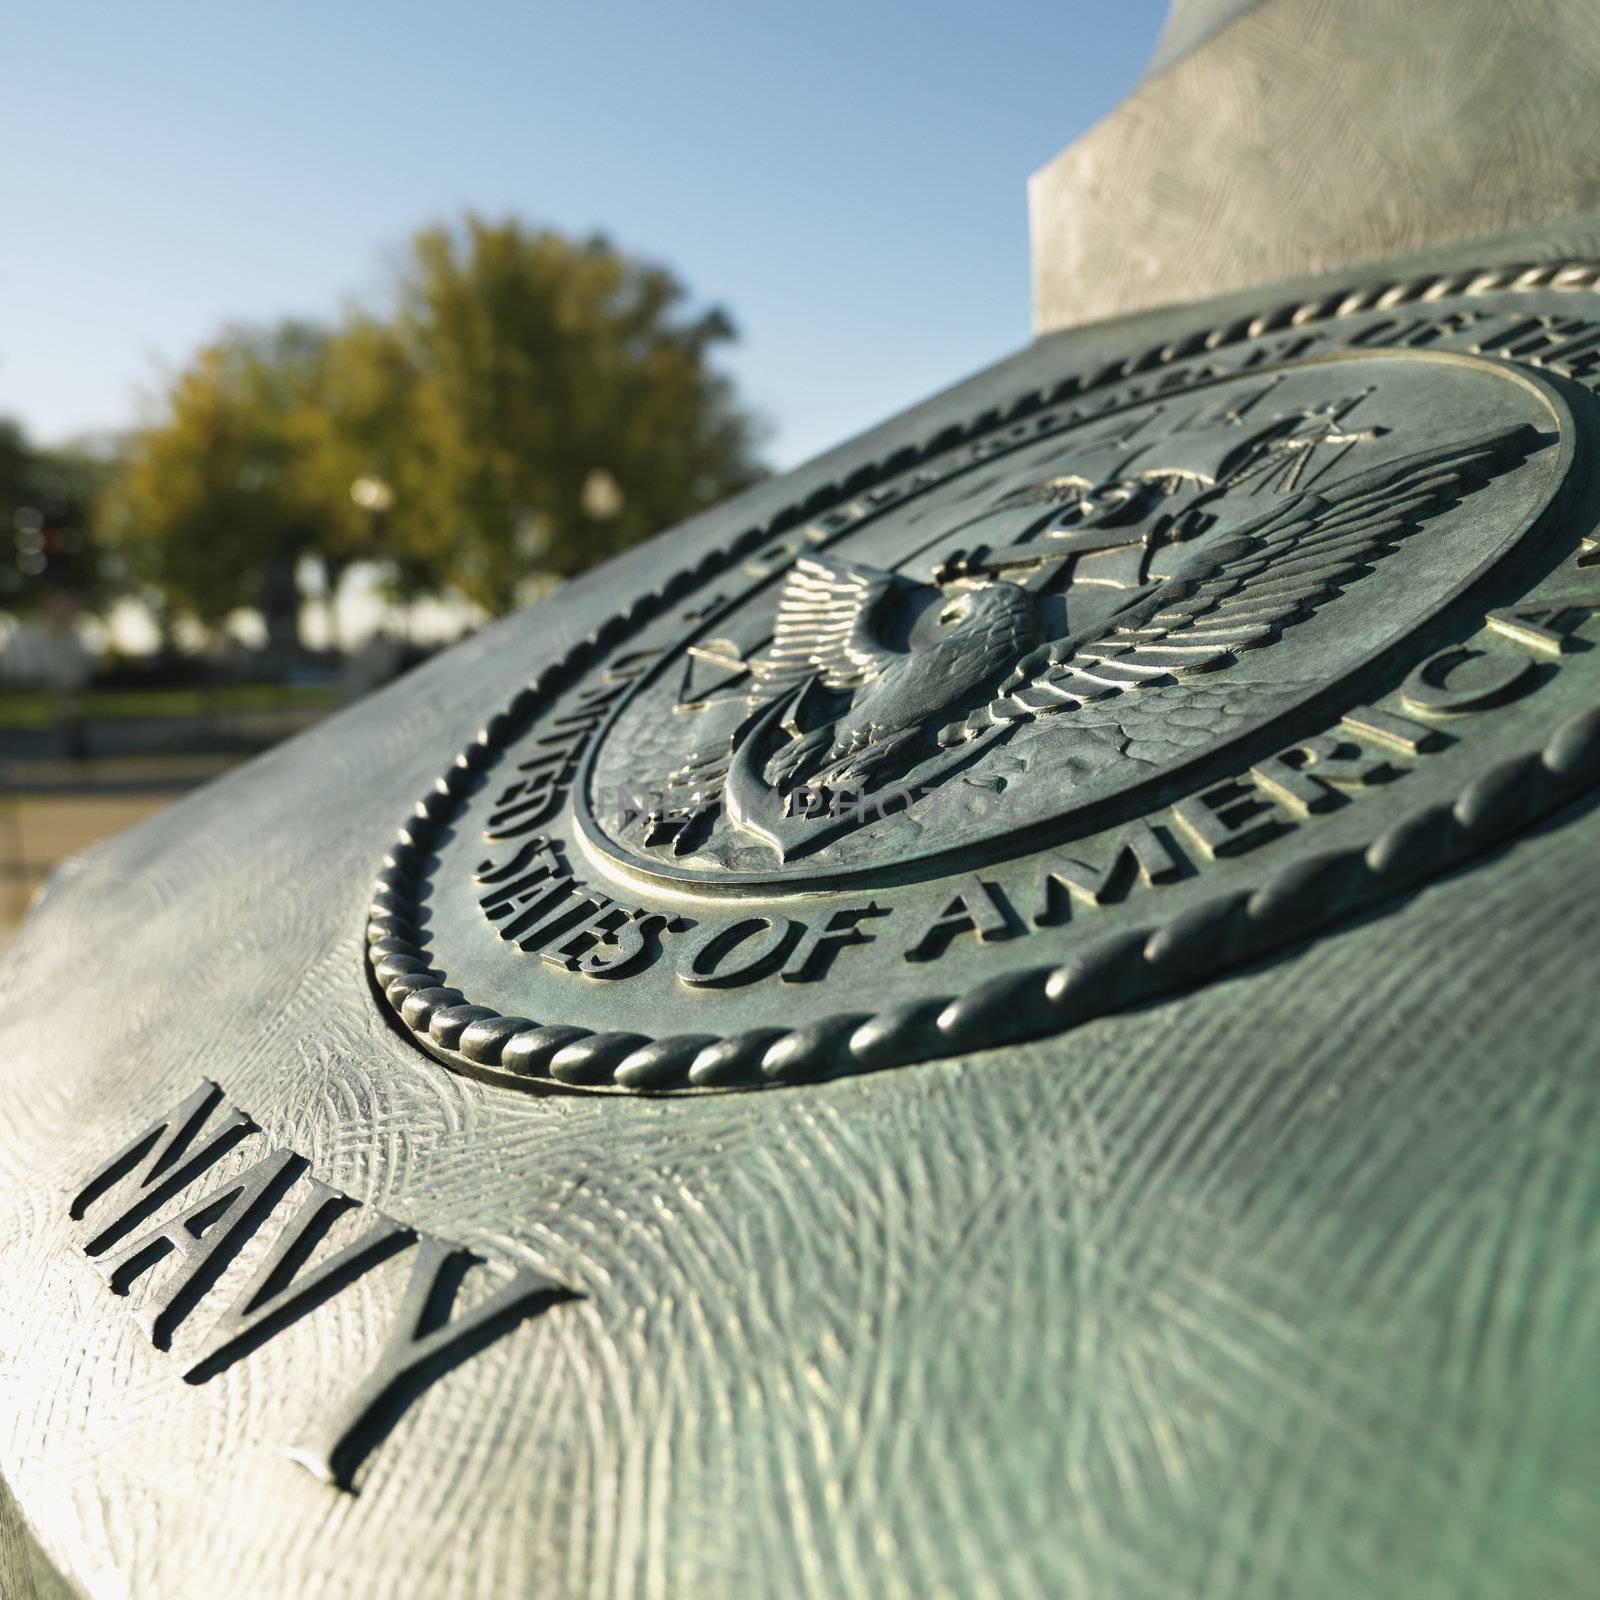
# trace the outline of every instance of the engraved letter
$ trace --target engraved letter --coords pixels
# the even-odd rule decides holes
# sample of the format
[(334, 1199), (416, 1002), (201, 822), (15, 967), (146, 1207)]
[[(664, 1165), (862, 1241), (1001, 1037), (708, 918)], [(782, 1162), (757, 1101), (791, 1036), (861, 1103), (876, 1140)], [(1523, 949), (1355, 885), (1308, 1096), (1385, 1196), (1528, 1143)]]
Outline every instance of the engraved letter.
[(1434, 749), (1447, 742), (1438, 731), (1377, 707), (1364, 707), (1345, 713), (1341, 719), (1342, 726), (1359, 736), (1414, 756)]
[(614, 979), (630, 975), (651, 957), (653, 933), (669, 924), (665, 915), (618, 906), (603, 896), (592, 896), (594, 908), (556, 947), (539, 952), (543, 961), (596, 979)]
[[(1424, 713), (1455, 713), (1481, 708), (1509, 698), (1522, 687), (1535, 665), (1528, 657), (1500, 657), (1497, 664), (1488, 652), (1454, 645), (1439, 652), (1417, 667), (1401, 685), (1400, 696), (1409, 710)], [(1463, 686), (1449, 687), (1449, 679), (1460, 666), (1475, 659), (1488, 662), (1490, 671), (1468, 674), (1473, 681)]]
[[(541, 863), (534, 881), (558, 868), (548, 839), (539, 836), (525, 842), (511, 859), (497, 866), (490, 857), (482, 861), (473, 876), (476, 882), (493, 885), (503, 883), (528, 871), (537, 858)], [(482, 903), (486, 910), (504, 897), (504, 892), (484, 897)]]
[(379, 1214), (376, 1221), (358, 1238), (310, 1270), (301, 1270), (338, 1216), (358, 1204), (314, 1178), (308, 1178), (309, 1191), (231, 1307), (214, 1325), (205, 1345), (183, 1375), (189, 1383), (201, 1383), (352, 1282), (370, 1268), (409, 1244), (416, 1236), (412, 1229)]
[(1012, 932), (1007, 906), (997, 887), (972, 875), (963, 880), (961, 889), (929, 924), (918, 941), (905, 951), (904, 958), (909, 961), (927, 961), (937, 959), (956, 936), (970, 932), (986, 942), (1007, 938)]
[(426, 1235), (420, 1237), (404, 1299), (393, 1331), (372, 1371), (344, 1407), (310, 1440), (289, 1454), (323, 1480), (348, 1488), (355, 1468), (414, 1398), (434, 1380), (534, 1312), (579, 1296), (567, 1287), (526, 1268), (519, 1268), (508, 1283), (452, 1321), (450, 1311), (460, 1282), (478, 1257)]
[(485, 832), (486, 839), (497, 840), (514, 838), (546, 822), (558, 807), (561, 789), (571, 777), (582, 742), (581, 733), (568, 733), (553, 739), (540, 740), (541, 746), (554, 746), (544, 754), (519, 764), (519, 770), (528, 776), (513, 781), (496, 798)]
[(1181, 868), (1161, 838), (1143, 819), (1134, 823), (1119, 838), (1105, 867), (1098, 868), (1070, 857), (1048, 858), (1040, 866), (1033, 921), (1036, 926), (1047, 926), (1062, 920), (1064, 909), (1059, 903), (1058, 886), (1091, 906), (1104, 905), (1114, 890), (1129, 880), (1135, 868), (1141, 881), (1147, 886), (1171, 882), (1181, 875)]
[(1354, 744), (1333, 734), (1315, 736), (1251, 767), (1251, 777), (1274, 798), (1300, 817), (1334, 808), (1341, 800), (1333, 785), (1365, 785), (1394, 770), (1384, 756), (1362, 756)]
[(95, 1269), (115, 1294), (126, 1294), (135, 1280), (174, 1252), (182, 1258), (183, 1266), (165, 1275), (150, 1303), (134, 1313), (158, 1349), (170, 1346), (171, 1333), (218, 1278), (251, 1233), (277, 1203), (307, 1163), (293, 1152), (278, 1148), (234, 1178), (209, 1191), (153, 1230), (126, 1242), (95, 1262)]
[(1270, 815), (1270, 807), (1259, 795), (1245, 790), (1239, 782), (1231, 780), (1210, 790), (1184, 799), (1173, 806), (1174, 816), (1210, 860), (1223, 856), (1242, 853), (1264, 842), (1279, 830), (1280, 823)]
[[(782, 961), (801, 926), (785, 917), (769, 918), (757, 915), (726, 923), (711, 923), (682, 956), (678, 969), (679, 981), (693, 987), (726, 987), (749, 982), (765, 975)], [(739, 946), (748, 944), (742, 960), (730, 965), (725, 959)]]
[(206, 1079), (184, 1102), (141, 1134), (91, 1177), (69, 1206), (69, 1216), (79, 1221), (91, 1205), (144, 1161), (138, 1187), (148, 1192), (85, 1244), (86, 1254), (99, 1254), (151, 1214), (256, 1128), (249, 1118), (230, 1107), (207, 1141), (186, 1160), (182, 1160), (214, 1108), (222, 1101), (221, 1089)]
[(870, 902), (866, 906), (838, 910), (819, 928), (806, 928), (781, 975), (782, 981), (792, 983), (813, 981), (824, 976), (837, 950), (846, 946), (873, 942), (874, 937), (855, 926), (863, 918), (884, 915), (886, 909)]
[(1573, 646), (1573, 640), (1600, 607), (1600, 600), (1579, 596), (1550, 599), (1540, 604), (1511, 607), (1488, 612), (1485, 619), (1490, 628), (1501, 635), (1538, 653), (1555, 656), (1569, 652)]

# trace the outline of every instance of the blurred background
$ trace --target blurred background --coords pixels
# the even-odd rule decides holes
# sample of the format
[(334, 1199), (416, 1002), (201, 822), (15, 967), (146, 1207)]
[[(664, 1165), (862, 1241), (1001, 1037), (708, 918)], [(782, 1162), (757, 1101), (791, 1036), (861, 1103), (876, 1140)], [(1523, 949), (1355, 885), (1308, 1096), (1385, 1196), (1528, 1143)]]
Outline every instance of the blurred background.
[(715, 3), (284, 4), (253, 8), (153, 1), (141, 6), (10, 8), (0, 144), (0, 945), (54, 862), (406, 670), (432, 651), (771, 471), (782, 471), (1028, 340), (1027, 175), (1116, 105), (1146, 66), (1166, 12), (1165, 0), (1026, 0), (992, 13), (952, 4), (817, 3), (788, 10)]

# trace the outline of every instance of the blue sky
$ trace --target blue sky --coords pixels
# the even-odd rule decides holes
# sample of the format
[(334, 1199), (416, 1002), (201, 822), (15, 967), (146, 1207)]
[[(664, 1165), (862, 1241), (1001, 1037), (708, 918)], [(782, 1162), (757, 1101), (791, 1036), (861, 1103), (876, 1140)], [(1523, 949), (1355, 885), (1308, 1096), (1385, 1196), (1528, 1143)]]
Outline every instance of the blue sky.
[(227, 320), (333, 315), (345, 296), (374, 294), (393, 254), (416, 226), (470, 207), (578, 231), (601, 228), (630, 250), (670, 263), (699, 295), (729, 307), (744, 336), (727, 363), (774, 428), (768, 456), (788, 466), (1018, 346), (1030, 336), (1025, 177), (1118, 103), (1143, 70), (1166, 10), (1164, 0), (1021, 0), (1013, 5), (825, 3), (781, 8), (748, 3), (344, 3), (140, 3), (25, 5), (13, 0), (4, 29), (8, 70), (0, 108), (0, 406), (45, 440), (129, 423), (137, 394)]

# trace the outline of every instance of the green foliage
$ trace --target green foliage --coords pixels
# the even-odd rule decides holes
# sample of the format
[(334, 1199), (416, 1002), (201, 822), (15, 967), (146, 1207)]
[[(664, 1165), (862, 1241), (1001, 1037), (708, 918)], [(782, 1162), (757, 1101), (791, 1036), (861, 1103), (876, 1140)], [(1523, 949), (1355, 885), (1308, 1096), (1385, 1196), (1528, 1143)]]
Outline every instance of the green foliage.
[(102, 503), (100, 523), (106, 542), (118, 551), (134, 584), (158, 597), (166, 610), (215, 626), (237, 607), (270, 606), (300, 557), (340, 543), (337, 508), (308, 469), (306, 441), (328, 374), (328, 336), (304, 324), (286, 323), (268, 333), (236, 331), (203, 348), (170, 385), (156, 418), (130, 436), (122, 471)]
[(757, 478), (756, 427), (711, 359), (735, 334), (723, 311), (691, 309), (685, 287), (666, 269), (626, 257), (600, 237), (579, 240), (468, 216), (458, 228), (431, 228), (415, 237), (386, 317), (355, 309), (332, 334), (293, 322), (268, 331), (233, 331), (201, 351), (168, 387), (158, 415), (132, 437), (119, 481), (104, 502), (102, 523), (135, 580), (170, 610), (214, 625), (238, 606), (270, 607), (273, 584), (308, 554), (322, 558), (334, 578), (355, 559), (380, 559), (402, 594), (454, 593), (498, 614), (514, 605), (527, 580), (568, 576), (719, 500)]
[(19, 614), (61, 598), (91, 609), (102, 603), (108, 590), (104, 565), (89, 533), (91, 508), (106, 474), (106, 462), (87, 449), (72, 447), (45, 449), (33, 446), (17, 423), (0, 418), (0, 610)]
[(734, 331), (722, 311), (688, 312), (684, 287), (661, 267), (628, 260), (600, 238), (577, 241), (469, 217), (461, 230), (430, 229), (417, 237), (392, 331), (412, 382), (405, 457), (396, 463), (395, 536), (407, 550), (492, 613), (512, 605), (519, 579), (531, 571), (570, 575), (719, 500), (754, 479), (753, 428), (708, 358)]
[[(73, 714), (98, 721), (158, 718), (191, 719), (262, 711), (332, 711), (340, 705), (341, 689), (335, 684), (229, 684), (193, 689), (176, 688), (144, 689), (123, 687), (73, 694)], [(22, 730), (48, 730), (59, 725), (62, 714), (61, 691), (33, 689), (0, 689), (0, 734)]]

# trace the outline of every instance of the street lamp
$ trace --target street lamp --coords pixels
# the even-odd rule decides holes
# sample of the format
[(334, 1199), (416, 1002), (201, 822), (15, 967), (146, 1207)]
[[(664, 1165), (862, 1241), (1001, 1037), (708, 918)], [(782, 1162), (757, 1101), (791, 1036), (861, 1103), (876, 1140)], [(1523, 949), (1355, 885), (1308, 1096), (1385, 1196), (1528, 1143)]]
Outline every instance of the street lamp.
[[(371, 553), (375, 555), (382, 549), (385, 517), (395, 502), (395, 490), (386, 480), (371, 474), (361, 474), (352, 481), (349, 492), (352, 502), (369, 515), (369, 544)], [(330, 632), (337, 632), (335, 599), (330, 590), (329, 599)]]
[(395, 498), (392, 486), (383, 479), (373, 475), (364, 474), (355, 478), (350, 487), (350, 497), (356, 505), (372, 514), (375, 519), (380, 518), (392, 507)]

